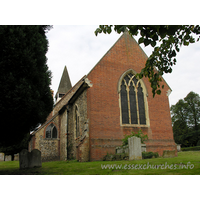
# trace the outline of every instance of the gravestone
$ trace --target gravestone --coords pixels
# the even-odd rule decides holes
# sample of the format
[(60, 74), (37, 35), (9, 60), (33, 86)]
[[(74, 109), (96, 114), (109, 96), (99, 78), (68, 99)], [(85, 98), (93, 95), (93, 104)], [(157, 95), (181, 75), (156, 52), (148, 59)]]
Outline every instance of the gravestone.
[(19, 163), (20, 169), (25, 169), (29, 167), (29, 154), (28, 150), (24, 149), (19, 153)]
[(0, 153), (0, 161), (4, 161), (4, 153)]
[(14, 154), (14, 161), (19, 161), (19, 152), (18, 154)]
[(120, 154), (127, 153), (128, 155), (129, 148), (128, 150), (128, 145), (124, 146), (122, 146), (116, 147), (116, 154)]
[(142, 159), (141, 143), (141, 139), (137, 137), (133, 136), (134, 137), (128, 138), (129, 154), (129, 160), (137, 160)]
[(41, 153), (38, 149), (34, 149), (30, 152), (27, 151), (29, 150), (24, 149), (19, 153), (19, 157), (20, 169), (23, 169), (37, 167), (41, 167), (42, 165), (41, 157)]
[(181, 150), (181, 144), (177, 144), (177, 151), (180, 152)]
[(41, 167), (42, 166), (41, 155), (41, 151), (37, 150), (39, 149), (34, 149), (30, 152), (32, 153), (29, 153), (30, 157), (29, 162), (29, 168), (37, 167)]
[(141, 150), (142, 152), (146, 152), (146, 144), (141, 144)]
[(11, 161), (12, 160), (11, 155), (5, 155), (5, 161)]

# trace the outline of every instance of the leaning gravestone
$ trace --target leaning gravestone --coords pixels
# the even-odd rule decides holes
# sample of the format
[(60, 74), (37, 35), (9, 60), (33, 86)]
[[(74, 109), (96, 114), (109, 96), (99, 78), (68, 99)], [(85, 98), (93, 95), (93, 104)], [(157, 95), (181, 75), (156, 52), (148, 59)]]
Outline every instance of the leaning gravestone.
[(134, 137), (128, 138), (129, 154), (129, 160), (137, 160), (142, 159), (141, 143), (141, 139), (137, 137), (133, 136)]
[(41, 152), (37, 149), (35, 149), (30, 152), (27, 151), (29, 150), (23, 149), (19, 154), (19, 159), (20, 169), (23, 169), (36, 167), (40, 167), (42, 166), (41, 157)]

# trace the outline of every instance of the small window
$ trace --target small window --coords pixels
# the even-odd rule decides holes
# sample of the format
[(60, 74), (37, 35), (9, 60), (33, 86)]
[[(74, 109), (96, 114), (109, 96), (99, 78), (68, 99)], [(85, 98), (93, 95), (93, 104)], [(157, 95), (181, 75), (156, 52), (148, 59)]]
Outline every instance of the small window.
[(61, 98), (66, 94), (61, 93), (59, 93), (59, 98)]
[(56, 126), (52, 123), (46, 128), (46, 138), (57, 138), (57, 130)]

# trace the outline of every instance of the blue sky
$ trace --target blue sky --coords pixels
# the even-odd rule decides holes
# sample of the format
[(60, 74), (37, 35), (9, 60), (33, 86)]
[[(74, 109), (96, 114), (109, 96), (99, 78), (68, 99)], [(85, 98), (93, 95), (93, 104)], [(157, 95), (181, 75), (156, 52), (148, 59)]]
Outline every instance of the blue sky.
[[(53, 75), (51, 88), (55, 91), (53, 92), (56, 93), (65, 64), (68, 70), (72, 85), (76, 84), (78, 80), (89, 72), (103, 56), (112, 46), (116, 42), (120, 35), (114, 32), (110, 34), (99, 34), (96, 38), (94, 32), (98, 25), (55, 25), (47, 34), (49, 42), (49, 49), (47, 55), (48, 61), (47, 63)], [(199, 94), (200, 94), (200, 89), (199, 85), (200, 81), (199, 77), (200, 71), (200, 42), (187, 46), (183, 46), (177, 56), (177, 64), (173, 68), (173, 72), (169, 74), (163, 76), (166, 81), (172, 89), (172, 92), (169, 97), (170, 105), (174, 105), (179, 99), (184, 98), (191, 90)], [(145, 47), (141, 45), (142, 48), (148, 56), (151, 54), (152, 48), (150, 47)]]

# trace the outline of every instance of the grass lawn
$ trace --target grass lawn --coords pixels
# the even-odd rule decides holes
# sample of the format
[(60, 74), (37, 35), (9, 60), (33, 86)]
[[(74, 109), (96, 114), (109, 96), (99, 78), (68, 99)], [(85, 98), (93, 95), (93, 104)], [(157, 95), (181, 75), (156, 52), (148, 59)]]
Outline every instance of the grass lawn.
[(19, 170), (19, 161), (14, 161), (0, 162), (0, 175), (200, 175), (200, 151), (188, 151), (186, 152), (179, 152), (178, 157), (170, 158), (161, 158), (148, 159), (129, 161), (104, 161), (86, 162), (82, 163), (75, 161), (61, 161), (47, 162), (43, 162), (41, 168), (35, 168), (23, 170)]

